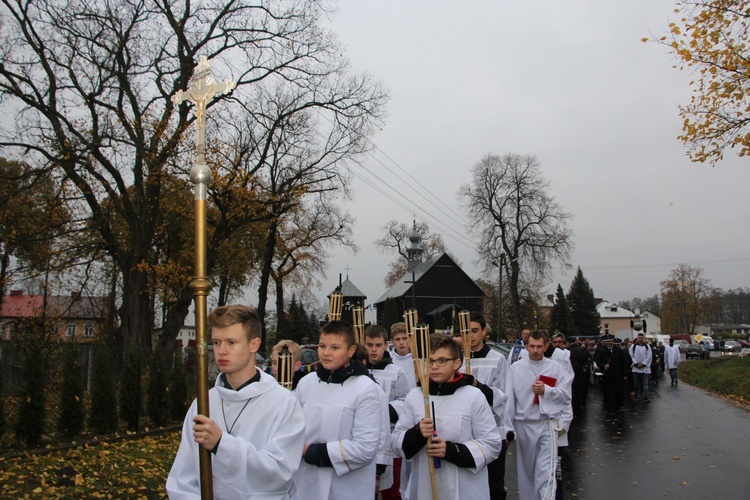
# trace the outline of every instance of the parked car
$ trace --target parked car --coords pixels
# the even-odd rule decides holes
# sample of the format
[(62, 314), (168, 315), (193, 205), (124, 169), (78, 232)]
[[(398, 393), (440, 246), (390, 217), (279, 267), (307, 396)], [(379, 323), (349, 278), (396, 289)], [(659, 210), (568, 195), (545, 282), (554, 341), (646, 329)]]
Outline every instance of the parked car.
[(724, 346), (723, 350), (726, 352), (739, 353), (742, 348), (741, 344), (738, 341), (734, 340), (726, 340), (724, 344)]
[(674, 341), (674, 345), (678, 347), (681, 353), (682, 352), (686, 352), (688, 346), (690, 345), (687, 340), (681, 339), (680, 340), (676, 340)]
[(301, 359), (302, 365), (312, 365), (317, 362), (318, 362), (319, 358), (317, 348), (313, 349), (314, 348), (304, 347), (301, 350)]
[(710, 352), (705, 345), (701, 344), (692, 344), (687, 346), (686, 351), (686, 359), (697, 358), (702, 359), (706, 359), (710, 358)]
[(263, 371), (265, 371), (267, 367), (267, 363), (266, 359), (262, 358), (264, 357), (258, 353), (256, 353), (256, 366)]
[(496, 351), (500, 354), (507, 358), (513, 347), (514, 343), (498, 343), (490, 341), (486, 343), (490, 348)]
[(750, 341), (746, 340), (739, 340), (740, 345), (744, 348), (750, 348)]

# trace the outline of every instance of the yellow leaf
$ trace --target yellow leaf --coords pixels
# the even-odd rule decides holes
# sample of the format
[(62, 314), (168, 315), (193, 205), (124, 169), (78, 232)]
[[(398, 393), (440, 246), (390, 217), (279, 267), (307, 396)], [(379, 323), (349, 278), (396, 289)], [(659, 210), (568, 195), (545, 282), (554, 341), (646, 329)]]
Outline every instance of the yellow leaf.
[(680, 458), (676, 456), (674, 458), (673, 456), (673, 460), (680, 460)]
[(42, 493), (43, 489), (40, 487), (36, 487), (32, 492), (36, 494), (38, 494)]

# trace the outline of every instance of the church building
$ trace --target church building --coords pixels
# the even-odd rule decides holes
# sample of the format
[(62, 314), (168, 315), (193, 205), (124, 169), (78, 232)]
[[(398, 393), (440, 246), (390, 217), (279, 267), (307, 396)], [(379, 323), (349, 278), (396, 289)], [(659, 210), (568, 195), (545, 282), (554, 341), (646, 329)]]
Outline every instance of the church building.
[(452, 322), (452, 316), (454, 308), (458, 310), (483, 311), (484, 292), (480, 288), (447, 253), (443, 253), (423, 262), (423, 252), (420, 246), (421, 236), (417, 230), (416, 225), (409, 237), (411, 246), (407, 249), (408, 259), (407, 272), (374, 303), (377, 310), (377, 321), (382, 324), (386, 300), (390, 298), (395, 299), (398, 317), (402, 318), (405, 310), (416, 308), (420, 321), (435, 326), (435, 315), (439, 314), (443, 325), (447, 328)]

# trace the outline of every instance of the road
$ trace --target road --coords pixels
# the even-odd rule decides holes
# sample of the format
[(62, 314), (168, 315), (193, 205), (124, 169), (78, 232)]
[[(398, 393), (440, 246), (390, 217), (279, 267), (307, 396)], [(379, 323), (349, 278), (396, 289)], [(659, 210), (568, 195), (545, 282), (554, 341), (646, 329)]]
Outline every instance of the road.
[[(564, 496), (571, 499), (692, 498), (750, 498), (750, 413), (688, 384), (671, 385), (667, 376), (652, 390), (651, 403), (630, 403), (617, 418), (606, 417), (598, 387), (592, 387), (589, 393), (589, 402), (586, 414), (572, 423), (570, 445), (563, 454)], [(509, 451), (506, 467), (506, 483), (509, 498), (517, 498), (516, 466), (513, 446)]]

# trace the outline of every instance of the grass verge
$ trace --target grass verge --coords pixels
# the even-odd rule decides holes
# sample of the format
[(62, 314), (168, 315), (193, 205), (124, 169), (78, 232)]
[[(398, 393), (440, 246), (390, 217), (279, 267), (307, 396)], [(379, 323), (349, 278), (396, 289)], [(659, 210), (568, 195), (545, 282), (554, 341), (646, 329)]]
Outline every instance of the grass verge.
[(708, 390), (724, 395), (744, 405), (750, 404), (750, 358), (727, 357), (704, 360), (698, 359), (686, 361), (679, 365), (679, 376), (687, 382)]

